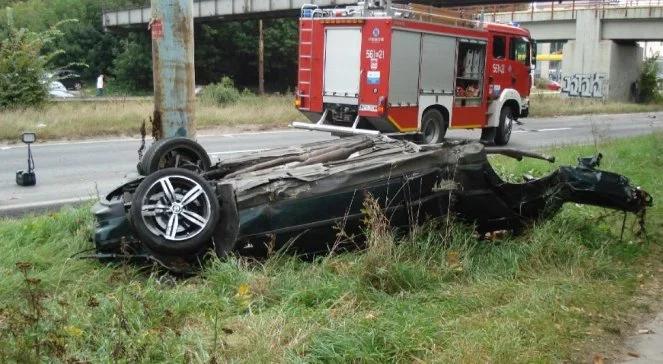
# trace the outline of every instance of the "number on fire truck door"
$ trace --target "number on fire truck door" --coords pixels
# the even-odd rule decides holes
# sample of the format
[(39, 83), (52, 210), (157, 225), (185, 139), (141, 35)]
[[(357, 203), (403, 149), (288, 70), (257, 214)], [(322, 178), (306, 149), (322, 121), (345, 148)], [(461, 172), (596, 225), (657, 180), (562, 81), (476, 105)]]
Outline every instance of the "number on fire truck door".
[(506, 66), (503, 64), (493, 64), (493, 69), (492, 73), (497, 74), (505, 74), (506, 72)]
[(498, 34), (493, 36), (492, 43), (492, 50), (490, 54), (489, 67), (490, 76), (492, 79), (491, 85), (489, 85), (492, 97), (498, 97), (501, 91), (506, 88), (511, 88), (511, 71), (507, 56), (508, 49), (507, 44), (508, 37), (506, 35)]

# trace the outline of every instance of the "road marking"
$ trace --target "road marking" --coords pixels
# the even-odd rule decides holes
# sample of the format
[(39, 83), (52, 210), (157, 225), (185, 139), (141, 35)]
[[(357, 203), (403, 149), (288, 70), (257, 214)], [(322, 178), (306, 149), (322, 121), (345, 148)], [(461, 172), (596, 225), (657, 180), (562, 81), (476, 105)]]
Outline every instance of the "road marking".
[(198, 136), (202, 138), (209, 137), (232, 137), (243, 136), (260, 135), (271, 134), (294, 133), (302, 133), (307, 131), (305, 130), (275, 130), (271, 131), (266, 131), (248, 132), (236, 133), (214, 134), (203, 134)]
[(574, 128), (566, 127), (562, 127), (564, 128), (552, 128), (536, 129), (516, 130), (512, 131), (512, 133), (521, 133), (536, 132), (540, 132), (557, 131), (570, 130)]
[[(126, 142), (139, 142), (141, 139), (133, 139), (126, 138), (122, 139), (115, 139), (97, 140), (93, 140), (70, 142), (51, 142), (31, 144), (32, 148), (46, 147), (51, 146), (76, 145), (93, 144), (111, 143)], [(18, 145), (6, 146), (2, 147), (2, 150), (21, 148), (26, 147), (22, 144), (16, 144)]]
[[(33, 148), (39, 147), (56, 146), (81, 145), (126, 142), (140, 142), (141, 138), (117, 138), (115, 139), (104, 139), (102, 140), (98, 139), (81, 141), (61, 142), (49, 142), (32, 144)], [(242, 133), (214, 134), (209, 134), (199, 135), (198, 138), (228, 137), (231, 138), (244, 136), (248, 136), (272, 134), (303, 133), (308, 132), (303, 130), (277, 130), (275, 131), (252, 132)], [(26, 147), (22, 144), (17, 143), (16, 145), (7, 145), (0, 147), (0, 150), (6, 150)], [(146, 138), (147, 142), (151, 141), (151, 138)]]
[(570, 130), (573, 128), (567, 127), (563, 127), (561, 128), (553, 128), (541, 129), (537, 130), (540, 132), (551, 131), (559, 131), (566, 130)]

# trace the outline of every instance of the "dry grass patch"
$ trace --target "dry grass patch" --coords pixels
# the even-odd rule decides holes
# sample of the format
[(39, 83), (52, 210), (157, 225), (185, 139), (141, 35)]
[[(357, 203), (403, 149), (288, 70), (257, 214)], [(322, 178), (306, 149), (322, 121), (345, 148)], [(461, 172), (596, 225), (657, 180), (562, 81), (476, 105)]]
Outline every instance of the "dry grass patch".
[[(143, 121), (148, 121), (152, 113), (153, 105), (150, 99), (132, 99), (121, 101), (78, 102), (61, 102), (48, 104), (41, 108), (14, 110), (3, 110), (0, 114), (0, 140), (15, 142), (20, 134), (25, 131), (37, 131), (40, 140), (92, 138), (110, 136), (138, 136)], [(196, 103), (196, 123), (199, 130), (211, 129), (225, 131), (238, 131), (261, 130), (288, 126), (290, 122), (306, 120), (292, 104), (293, 97), (289, 95), (274, 95), (262, 96), (244, 95), (237, 103), (221, 106), (217, 106), (201, 102)], [(556, 95), (533, 95), (531, 101), (531, 117), (545, 117), (570, 115), (648, 112), (663, 110), (663, 104), (640, 104), (611, 102), (582, 98), (567, 98)], [(150, 131), (148, 122), (148, 135)]]
[[(26, 131), (37, 131), (40, 140), (87, 138), (109, 136), (135, 136), (139, 134), (142, 122), (149, 120), (153, 110), (152, 100), (128, 100), (126, 101), (96, 102), (62, 102), (46, 104), (43, 108), (12, 110), (5, 110), (0, 113), (0, 140), (16, 141), (19, 134)], [(218, 129), (251, 130), (284, 127), (294, 120), (302, 120), (302, 116), (293, 105), (291, 96), (272, 95), (263, 97), (253, 96), (245, 96), (237, 103), (225, 106), (212, 106), (201, 103), (196, 104), (196, 121), (198, 129)]]
[(548, 94), (536, 94), (531, 96), (530, 103), (530, 117), (547, 117), (590, 114), (607, 114), (630, 113), (648, 112), (663, 111), (663, 103), (640, 104), (625, 102), (606, 101), (598, 99), (584, 98), (575, 98), (567, 97), (557, 94), (552, 95)]

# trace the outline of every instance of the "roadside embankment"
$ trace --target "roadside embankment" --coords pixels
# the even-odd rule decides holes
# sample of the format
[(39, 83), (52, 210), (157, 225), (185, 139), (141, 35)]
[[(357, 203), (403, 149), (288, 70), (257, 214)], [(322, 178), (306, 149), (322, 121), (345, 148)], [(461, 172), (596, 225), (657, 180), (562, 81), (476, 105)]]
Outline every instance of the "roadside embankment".
[[(0, 114), (0, 141), (11, 142), (17, 141), (18, 135), (25, 131), (37, 131), (39, 140), (80, 139), (119, 136), (134, 136), (139, 135), (142, 122), (146, 121), (147, 135), (151, 132), (149, 121), (152, 114), (153, 106), (149, 98), (115, 98), (102, 100), (98, 102), (90, 101), (52, 102), (39, 109), (3, 110)], [(196, 123), (199, 130), (209, 129), (227, 131), (252, 131), (286, 127), (293, 121), (303, 121), (304, 117), (293, 106), (291, 95), (282, 95), (258, 96), (241, 96), (238, 102), (222, 106), (214, 106), (199, 101), (196, 106)], [(547, 95), (532, 95), (530, 117), (542, 117), (591, 114), (635, 113), (640, 112), (663, 111), (663, 104), (641, 104), (606, 102), (588, 99), (574, 99), (545, 94)]]
[[(150, 99), (117, 99), (113, 101), (87, 102), (58, 102), (50, 103), (41, 108), (14, 110), (5, 110), (0, 113), (0, 140), (15, 141), (24, 130), (36, 131), (40, 140), (94, 138), (108, 136), (139, 136), (142, 123), (146, 122), (147, 134), (151, 134), (150, 121), (153, 109), (153, 105)], [(303, 116), (294, 108), (291, 96), (273, 95), (264, 97), (254, 96), (244, 96), (236, 103), (223, 106), (213, 106), (200, 102), (196, 104), (196, 123), (198, 129), (217, 129), (239, 131), (268, 129), (287, 126), (292, 120), (302, 120)]]
[[(369, 248), (364, 251), (333, 254), (309, 262), (281, 253), (259, 261), (237, 256), (223, 261), (209, 259), (199, 276), (188, 278), (173, 277), (157, 270), (119, 262), (115, 265), (72, 258), (75, 253), (91, 248), (89, 240), (93, 224), (89, 210), (67, 208), (51, 214), (25, 218), (0, 220), (0, 250), (0, 361), (136, 361), (357, 362), (431, 362), (588, 362), (594, 357), (612, 359), (626, 355), (619, 342), (633, 328), (624, 322), (637, 322), (663, 293), (647, 284), (663, 273), (663, 184), (659, 166), (663, 165), (663, 134), (655, 134), (589, 146), (569, 146), (551, 151), (561, 164), (576, 164), (576, 157), (601, 151), (605, 156), (602, 168), (626, 175), (654, 195), (655, 206), (647, 212), (646, 235), (636, 236), (637, 222), (632, 215), (627, 218), (624, 238), (620, 239), (623, 214), (569, 203), (553, 220), (540, 222), (519, 236), (499, 235), (479, 241), (469, 227), (438, 220), (407, 234), (395, 235), (375, 220), (369, 231)], [(539, 160), (515, 161), (497, 156), (491, 162), (504, 177), (519, 178), (524, 173), (540, 176), (555, 167)]]

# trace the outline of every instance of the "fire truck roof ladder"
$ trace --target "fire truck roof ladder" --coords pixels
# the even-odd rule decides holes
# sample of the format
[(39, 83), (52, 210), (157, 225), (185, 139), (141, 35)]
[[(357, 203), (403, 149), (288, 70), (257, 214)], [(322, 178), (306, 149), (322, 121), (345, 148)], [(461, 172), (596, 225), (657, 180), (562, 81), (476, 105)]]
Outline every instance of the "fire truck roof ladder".
[(432, 12), (419, 11), (408, 5), (406, 6), (391, 6), (390, 9), (392, 13), (396, 17), (400, 17), (414, 19), (413, 15), (416, 15), (420, 21), (427, 21), (424, 19), (428, 18), (429, 23), (434, 18), (439, 20), (443, 23), (453, 23), (453, 25), (475, 28), (483, 28), (483, 13), (479, 16), (479, 20), (463, 18), (459, 16), (454, 16), (439, 14)]
[[(313, 48), (312, 44), (313, 40), (313, 23), (312, 21), (313, 13), (320, 10), (316, 5), (304, 4), (301, 9), (301, 23), (299, 37), (299, 64), (300, 66), (298, 76), (298, 94), (302, 103), (301, 110), (310, 110), (311, 78), (312, 56)], [(305, 12), (310, 12), (310, 18), (305, 16)]]

